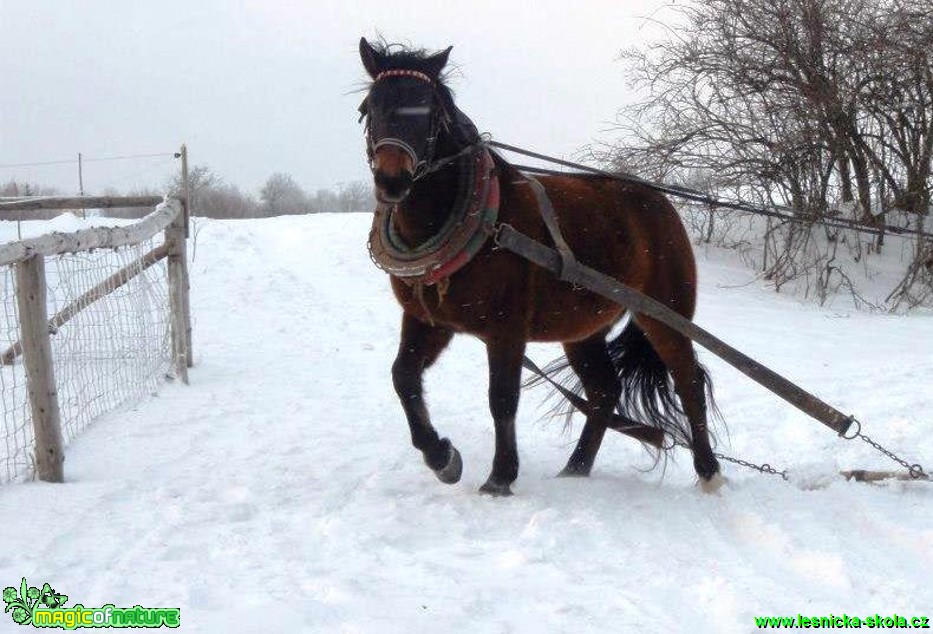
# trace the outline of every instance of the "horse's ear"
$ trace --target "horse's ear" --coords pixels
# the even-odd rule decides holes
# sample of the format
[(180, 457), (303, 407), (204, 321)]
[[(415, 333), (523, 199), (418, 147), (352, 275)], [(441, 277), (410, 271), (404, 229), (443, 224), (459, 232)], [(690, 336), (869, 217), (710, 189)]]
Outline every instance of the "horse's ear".
[(364, 37), (362, 37), (359, 44), (359, 50), (361, 59), (365, 69), (371, 78), (375, 79), (377, 75), (381, 72), (384, 56), (372, 47)]
[(441, 72), (448, 62), (449, 55), (453, 47), (451, 46), (445, 50), (430, 57), (425, 60), (427, 74), (434, 78), (438, 78)]

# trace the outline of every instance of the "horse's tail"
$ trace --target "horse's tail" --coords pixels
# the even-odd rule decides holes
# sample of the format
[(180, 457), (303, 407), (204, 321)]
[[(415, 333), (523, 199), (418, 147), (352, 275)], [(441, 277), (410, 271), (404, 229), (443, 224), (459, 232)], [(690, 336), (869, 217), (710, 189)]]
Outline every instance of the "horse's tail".
[[(622, 390), (618, 412), (640, 422), (660, 429), (674, 441), (689, 444), (691, 440), (690, 426), (675, 391), (672, 377), (666, 366), (642, 330), (633, 319), (628, 324), (616, 338), (607, 341), (607, 351), (621, 382)], [(709, 393), (711, 384), (706, 369), (698, 365), (705, 392)]]
[[(642, 330), (634, 320), (630, 320), (618, 336), (607, 341), (607, 350), (622, 387), (621, 397), (617, 407), (617, 413), (661, 430), (670, 437), (665, 444), (670, 447), (670, 440), (691, 445), (691, 435), (689, 423), (674, 389), (673, 380), (666, 366)], [(583, 394), (583, 384), (572, 371), (565, 356), (549, 364), (544, 371), (549, 377), (561, 383), (577, 395)], [(711, 380), (706, 369), (698, 363), (699, 379), (702, 383), (709, 411), (715, 416), (717, 411), (713, 397)], [(569, 402), (562, 398), (552, 411), (556, 415), (565, 415), (568, 426), (574, 410)], [(531, 380), (528, 385), (539, 384), (542, 380)]]

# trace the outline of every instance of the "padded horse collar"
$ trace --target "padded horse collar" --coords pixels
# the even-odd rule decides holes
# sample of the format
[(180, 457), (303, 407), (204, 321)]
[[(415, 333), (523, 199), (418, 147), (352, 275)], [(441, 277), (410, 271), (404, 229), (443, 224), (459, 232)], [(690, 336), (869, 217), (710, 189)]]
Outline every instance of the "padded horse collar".
[(499, 183), (491, 153), (483, 147), (478, 147), (460, 173), (460, 180), (454, 209), (446, 223), (438, 233), (420, 245), (407, 246), (397, 234), (393, 220), (398, 205), (383, 203), (377, 205), (368, 244), (371, 257), (377, 266), (391, 275), (413, 284), (433, 285), (449, 277), (462, 268), (479, 252), (492, 232), (498, 216), (499, 204)]

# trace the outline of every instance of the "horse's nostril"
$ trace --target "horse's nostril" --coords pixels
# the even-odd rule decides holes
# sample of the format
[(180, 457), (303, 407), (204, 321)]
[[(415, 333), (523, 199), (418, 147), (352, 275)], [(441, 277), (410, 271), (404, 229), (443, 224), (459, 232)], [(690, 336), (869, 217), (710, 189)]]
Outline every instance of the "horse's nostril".
[(375, 183), (378, 189), (382, 191), (388, 198), (400, 199), (406, 195), (410, 189), (413, 183), (413, 175), (407, 171), (403, 171), (399, 174), (394, 176), (389, 176), (378, 171), (375, 176)]

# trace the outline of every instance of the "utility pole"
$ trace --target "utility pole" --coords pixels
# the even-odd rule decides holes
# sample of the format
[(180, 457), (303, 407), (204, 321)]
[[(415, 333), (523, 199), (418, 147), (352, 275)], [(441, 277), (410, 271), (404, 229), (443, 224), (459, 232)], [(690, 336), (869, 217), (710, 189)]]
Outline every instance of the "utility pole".
[(182, 194), (184, 201), (185, 237), (189, 237), (190, 230), (189, 229), (191, 209), (190, 208), (190, 189), (189, 174), (187, 146), (183, 142), (180, 153), (181, 157), (182, 181)]
[[(78, 166), (79, 188), (79, 194), (82, 198), (85, 195), (83, 183), (83, 169), (82, 154), (80, 151), (78, 154)], [(86, 211), (83, 207), (80, 214), (82, 218), (86, 217)]]
[[(182, 173), (182, 194), (184, 199), (183, 208), (183, 220), (184, 236), (183, 245), (188, 238), (190, 233), (191, 202), (190, 197), (191, 193), (190, 188), (187, 145), (183, 143), (180, 149), (180, 153)], [(184, 322), (186, 326), (186, 367), (193, 367), (193, 353), (190, 308), (190, 282), (187, 264), (182, 267), (184, 288), (183, 299)], [(183, 259), (187, 257), (186, 249), (182, 255)]]

